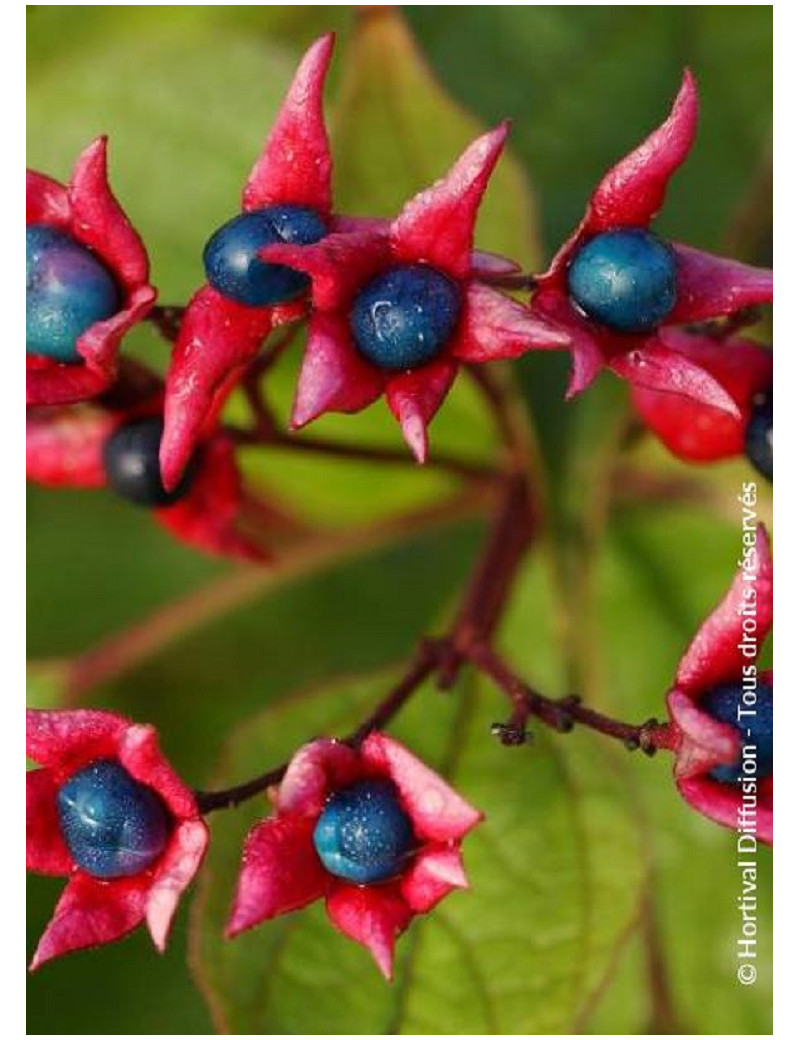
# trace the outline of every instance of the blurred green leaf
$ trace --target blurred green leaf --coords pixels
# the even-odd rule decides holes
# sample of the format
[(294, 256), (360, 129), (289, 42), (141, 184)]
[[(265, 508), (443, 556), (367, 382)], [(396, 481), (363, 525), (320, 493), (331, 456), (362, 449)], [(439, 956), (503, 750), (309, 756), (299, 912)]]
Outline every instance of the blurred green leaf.
[(67, 673), (68, 666), (66, 662), (49, 660), (47, 661), (32, 661), (28, 663), (26, 681), (26, 703), (28, 708), (45, 709), (57, 708), (63, 700), (66, 691)]
[(546, 243), (553, 251), (579, 220), (589, 194), (603, 172), (664, 119), (678, 87), (683, 66), (691, 66), (698, 76), (702, 102), (700, 129), (693, 154), (675, 179), (659, 226), (667, 236), (708, 248), (719, 247), (732, 212), (745, 193), (768, 134), (772, 68), (772, 17), (768, 6), (592, 6), (538, 5), (522, 7), (471, 6), (455, 13), (444, 7), (407, 7), (408, 18), (423, 40), (436, 71), (453, 94), (490, 122), (508, 116), (514, 119), (513, 145), (525, 161), (540, 194)]

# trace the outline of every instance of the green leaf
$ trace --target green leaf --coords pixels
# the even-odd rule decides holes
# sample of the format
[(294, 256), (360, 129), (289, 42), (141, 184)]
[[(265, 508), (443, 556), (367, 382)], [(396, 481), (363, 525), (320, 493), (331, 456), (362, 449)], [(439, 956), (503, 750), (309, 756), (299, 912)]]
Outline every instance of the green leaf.
[(68, 663), (61, 661), (33, 661), (28, 663), (26, 680), (26, 703), (28, 708), (45, 709), (58, 708), (65, 697), (68, 671)]
[[(446, 697), (424, 688), (390, 729), (485, 812), (488, 820), (464, 842), (471, 892), (450, 897), (432, 915), (416, 919), (398, 946), (397, 979), (387, 987), (363, 950), (349, 943), (329, 926), (319, 906), (266, 924), (230, 943), (220, 943), (246, 829), (268, 810), (264, 800), (215, 820), (210, 862), (193, 916), (192, 964), (221, 1031), (239, 1033), (322, 1032), (336, 1022), (337, 1031), (357, 1033), (543, 1033), (568, 1031), (608, 968), (619, 943), (638, 912), (644, 868), (636, 822), (624, 800), (626, 758), (621, 750), (611, 754), (585, 733), (566, 740), (538, 735), (533, 747), (514, 751), (500, 747), (489, 735), (490, 723), (504, 714), (490, 687), (470, 679), (459, 692)], [(311, 734), (345, 733), (386, 693), (394, 672), (367, 679), (351, 679), (284, 700), (238, 730), (227, 744), (218, 784), (232, 783), (282, 760)], [(527, 579), (539, 599), (545, 593), (542, 565), (533, 568)], [(536, 649), (548, 657), (544, 632), (534, 634)]]

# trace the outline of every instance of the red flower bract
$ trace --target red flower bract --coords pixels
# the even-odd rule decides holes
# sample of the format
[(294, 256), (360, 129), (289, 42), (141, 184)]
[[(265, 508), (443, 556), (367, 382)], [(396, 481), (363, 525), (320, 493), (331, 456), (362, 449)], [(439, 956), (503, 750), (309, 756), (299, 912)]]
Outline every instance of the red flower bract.
[(675, 456), (688, 461), (705, 462), (740, 455), (744, 452), (746, 430), (758, 395), (767, 391), (772, 386), (772, 353), (750, 340), (735, 336), (720, 337), (710, 334), (672, 328), (661, 330), (660, 340), (669, 349), (708, 371), (725, 390), (738, 407), (738, 417), (694, 398), (674, 393), (666, 393), (633, 384), (632, 399), (637, 412), (647, 426)]
[[(275, 815), (257, 824), (248, 835), (227, 934), (231, 937), (264, 921), (325, 898), (328, 915), (338, 930), (368, 948), (385, 977), (392, 978), (394, 943), (416, 914), (428, 912), (453, 889), (469, 887), (461, 864), (460, 845), (465, 835), (482, 819), (482, 815), (400, 744), (382, 733), (373, 732), (357, 750), (331, 739), (321, 739), (304, 746), (295, 754), (274, 797)], [(395, 785), (403, 809), (411, 821), (418, 846), (412, 860), (398, 878), (363, 888), (326, 872), (313, 845), (313, 830), (330, 794), (363, 779), (385, 777)]]
[[(28, 410), (26, 437), (28, 480), (50, 487), (103, 488), (107, 482), (103, 459), (104, 444), (117, 429), (130, 421), (160, 416), (163, 408), (163, 387), (159, 379), (137, 365), (127, 361), (112, 392), (94, 401), (77, 405), (32, 409)], [(235, 445), (223, 431), (213, 427), (203, 431), (196, 447), (194, 468), (189, 489), (176, 503), (150, 509), (157, 522), (183, 542), (206, 551), (261, 563), (271, 556), (254, 532), (273, 524), (279, 516), (264, 502), (246, 493), (235, 457)]]
[[(306, 351), (293, 406), (292, 427), (298, 429), (327, 412), (356, 412), (368, 406), (383, 393), (416, 459), (423, 463), (428, 451), (427, 427), (453, 383), (460, 364), (515, 358), (530, 350), (566, 348), (570, 340), (547, 320), (534, 317), (527, 309), (479, 280), (486, 265), (486, 254), (473, 255), (473, 234), (478, 208), (508, 132), (505, 124), (473, 141), (444, 178), (409, 201), (395, 220), (384, 225), (374, 224), (351, 233), (332, 234), (316, 244), (307, 246), (273, 245), (262, 250), (262, 257), (304, 271), (311, 277), (313, 308)], [(356, 349), (348, 318), (354, 298), (372, 277), (396, 265), (424, 264), (443, 273), (460, 288), (461, 311), (456, 328), (436, 358), (418, 367), (400, 372), (382, 370)]]
[[(33, 970), (52, 958), (71, 951), (115, 941), (145, 921), (158, 950), (164, 950), (178, 900), (199, 869), (208, 843), (208, 830), (200, 816), (194, 796), (160, 752), (155, 731), (150, 726), (137, 725), (114, 713), (93, 710), (55, 711), (27, 711), (27, 755), (41, 767), (27, 773), (27, 869), (39, 873), (70, 878), (30, 964)], [(102, 881), (75, 865), (60, 830), (56, 806), (57, 791), (71, 776), (98, 759), (116, 760), (135, 780), (155, 790), (171, 817), (171, 834), (163, 854), (146, 870), (134, 876)]]
[[(166, 379), (165, 426), (161, 452), (162, 471), (165, 487), (171, 489), (178, 483), (203, 428), (216, 414), (271, 330), (304, 314), (308, 303), (302, 299), (277, 306), (250, 307), (230, 300), (206, 283), (192, 298), (185, 313)], [(332, 163), (323, 112), (323, 90), (334, 42), (333, 33), (316, 40), (302, 59), (270, 133), (243, 189), (242, 213), (277, 204), (311, 206), (324, 220), (332, 221), (330, 187)]]
[(104, 262), (121, 289), (122, 308), (108, 319), (94, 324), (79, 337), (76, 348), (83, 361), (75, 364), (64, 364), (50, 358), (27, 355), (27, 404), (34, 405), (69, 403), (93, 397), (107, 389), (116, 379), (119, 342), (133, 325), (144, 318), (156, 298), (156, 291), (149, 283), (149, 262), (144, 245), (111, 191), (107, 179), (106, 137), (99, 137), (79, 156), (69, 183), (65, 186), (38, 172), (28, 170), (26, 188), (26, 223), (47, 225), (68, 234), (77, 242), (87, 247)]
[[(697, 87), (688, 70), (668, 118), (642, 143), (606, 173), (592, 195), (582, 221), (555, 256), (548, 271), (538, 278), (531, 305), (534, 313), (558, 323), (571, 337), (573, 349), (573, 374), (567, 397), (571, 397), (587, 388), (604, 365), (634, 385), (685, 395), (737, 416), (736, 403), (712, 375), (683, 352), (675, 351), (659, 333), (621, 333), (589, 319), (570, 301), (566, 277), (571, 262), (582, 245), (599, 233), (629, 228), (647, 228), (661, 208), (670, 179), (685, 160), (695, 139), (698, 109)], [(677, 265), (677, 299), (664, 324), (697, 322), (729, 315), (750, 306), (772, 302), (772, 272), (750, 266), (671, 242)]]
[[(742, 793), (737, 784), (721, 783), (707, 774), (717, 766), (738, 763), (741, 752), (741, 736), (735, 728), (714, 718), (704, 710), (701, 702), (705, 693), (722, 683), (742, 684), (743, 666), (754, 659), (742, 653), (743, 617), (752, 618), (752, 646), (760, 649), (772, 626), (772, 565), (768, 538), (762, 524), (756, 532), (745, 533), (742, 565), (723, 600), (701, 626), (678, 666), (674, 685), (666, 697), (670, 718), (670, 742), (676, 756), (674, 773), (678, 790), (688, 803), (704, 815), (733, 830), (739, 826), (738, 813), (742, 804)], [(772, 776), (758, 780), (756, 831), (760, 840), (772, 844)], [(772, 686), (772, 671), (758, 673), (758, 681)]]

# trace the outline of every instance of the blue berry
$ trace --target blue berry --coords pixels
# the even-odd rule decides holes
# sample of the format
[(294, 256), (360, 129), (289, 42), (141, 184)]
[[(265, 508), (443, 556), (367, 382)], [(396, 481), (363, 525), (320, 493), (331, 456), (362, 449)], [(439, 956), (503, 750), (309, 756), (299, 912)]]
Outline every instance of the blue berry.
[(333, 794), (317, 822), (313, 837), (315, 848), (325, 868), (332, 874), (359, 885), (367, 885), (387, 880), (401, 872), (415, 845), (412, 824), (400, 805), (397, 790), (389, 780), (373, 779), (356, 783)]
[(284, 265), (265, 262), (258, 257), (258, 252), (266, 246), (278, 244), (306, 245), (316, 242), (325, 236), (327, 229), (320, 215), (308, 206), (274, 205), (264, 209), (247, 212), (232, 219), (217, 230), (205, 246), (203, 257), (208, 282), (222, 295), (246, 306), (258, 307), (286, 302), (306, 292), (311, 284), (308, 276)]
[(76, 864), (91, 875), (102, 878), (115, 878), (135, 875), (148, 868), (162, 853), (167, 843), (169, 828), (167, 812), (160, 799), (152, 789), (134, 780), (118, 762), (104, 759), (96, 761), (73, 775), (60, 789), (57, 796), (57, 809), (62, 834)]
[[(701, 699), (701, 707), (715, 719), (735, 727), (741, 735), (743, 745), (754, 745), (756, 769), (754, 773), (743, 772), (740, 764), (716, 766), (708, 775), (722, 783), (736, 783), (740, 775), (762, 777), (771, 776), (773, 767), (773, 690), (771, 685), (758, 683), (754, 691), (756, 704), (748, 704), (744, 701), (742, 686), (737, 683), (719, 685), (709, 690)], [(754, 710), (755, 714), (738, 714), (741, 706), (742, 712)]]
[(616, 331), (627, 333), (642, 333), (650, 331), (663, 321), (674, 307), (677, 299), (677, 268), (675, 256), (670, 246), (648, 231), (637, 229), (626, 229), (599, 234), (579, 249), (568, 269), (568, 288), (573, 302), (591, 319)]
[(413, 369), (429, 362), (438, 355), (449, 339), (457, 323), (461, 302), (460, 290), (456, 284), (439, 271), (423, 265), (409, 265), (388, 270), (372, 280), (356, 296), (350, 315), (351, 329), (360, 353), (380, 369), (391, 371)]
[(752, 414), (745, 433), (745, 446), (746, 454), (757, 471), (771, 482), (773, 478), (773, 407), (772, 388), (768, 393), (755, 402)]
[(74, 363), (82, 361), (76, 347), (79, 337), (95, 323), (107, 319), (119, 310), (120, 291), (110, 272), (92, 252), (65, 233), (50, 226), (33, 224), (26, 227), (26, 351), (30, 353), (51, 358), (62, 363)]
[(181, 481), (173, 491), (167, 492), (163, 486), (159, 460), (159, 451), (163, 430), (163, 419), (156, 417), (133, 421), (117, 428), (104, 444), (103, 457), (107, 486), (119, 496), (134, 504), (150, 507), (161, 507), (170, 505), (182, 499), (190, 489), (196, 468), (190, 463)]

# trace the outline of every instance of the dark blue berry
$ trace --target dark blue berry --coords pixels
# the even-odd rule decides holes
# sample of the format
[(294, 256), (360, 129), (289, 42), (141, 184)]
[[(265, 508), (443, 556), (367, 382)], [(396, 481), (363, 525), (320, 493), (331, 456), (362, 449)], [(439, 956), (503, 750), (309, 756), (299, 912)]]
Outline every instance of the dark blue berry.
[(63, 363), (74, 363), (82, 360), (76, 348), (79, 337), (94, 324), (110, 317), (118, 311), (120, 295), (116, 282), (102, 262), (89, 250), (61, 231), (46, 225), (33, 224), (26, 227), (26, 351), (30, 353), (48, 357)]
[(117, 428), (104, 444), (103, 457), (107, 486), (119, 496), (134, 504), (150, 507), (168, 506), (180, 500), (189, 491), (195, 472), (192, 462), (187, 468), (181, 481), (173, 491), (167, 492), (163, 486), (159, 461), (159, 451), (163, 430), (162, 418), (154, 417), (134, 421)]
[(359, 352), (380, 369), (394, 371), (412, 369), (425, 364), (437, 356), (450, 338), (458, 320), (461, 302), (460, 290), (456, 284), (437, 270), (421, 265), (411, 265), (392, 269), (379, 275), (366, 285), (356, 296), (350, 315), (350, 324)]
[(753, 746), (755, 750), (753, 757), (756, 767), (755, 772), (743, 771), (741, 764), (721, 765), (711, 770), (709, 776), (723, 783), (736, 783), (739, 777), (755, 776), (761, 778), (773, 775), (773, 687), (759, 682), (754, 689), (755, 703), (749, 705), (750, 696), (744, 699), (742, 686), (737, 683), (718, 685), (709, 691), (701, 699), (701, 707), (715, 719), (733, 726), (740, 732), (743, 746)]
[(756, 399), (751, 417), (747, 426), (745, 436), (745, 446), (746, 454), (757, 471), (772, 482), (773, 476), (773, 405), (772, 388), (766, 394)]
[(568, 287), (573, 302), (591, 319), (620, 332), (641, 333), (650, 331), (666, 318), (675, 305), (677, 297), (677, 268), (675, 256), (670, 246), (648, 231), (637, 229), (626, 229), (599, 234), (590, 240), (578, 250), (568, 269)]
[(307, 206), (276, 205), (239, 215), (220, 227), (206, 244), (203, 257), (208, 282), (221, 294), (241, 304), (254, 307), (278, 304), (293, 299), (307, 291), (310, 285), (308, 276), (285, 265), (264, 262), (257, 253), (266, 246), (280, 244), (306, 245), (316, 242), (326, 235), (327, 229), (320, 215)]
[(400, 805), (397, 790), (389, 780), (373, 779), (359, 782), (337, 792), (330, 797), (315, 827), (313, 839), (316, 850), (324, 866), (330, 873), (359, 885), (367, 885), (387, 880), (401, 872), (415, 845), (412, 824)]
[(168, 838), (169, 824), (167, 812), (161, 800), (153, 790), (133, 779), (119, 763), (113, 760), (97, 760), (73, 775), (60, 789), (57, 796), (57, 808), (61, 831), (75, 863), (88, 873), (101, 878), (114, 878), (135, 875), (149, 867), (163, 852)]

